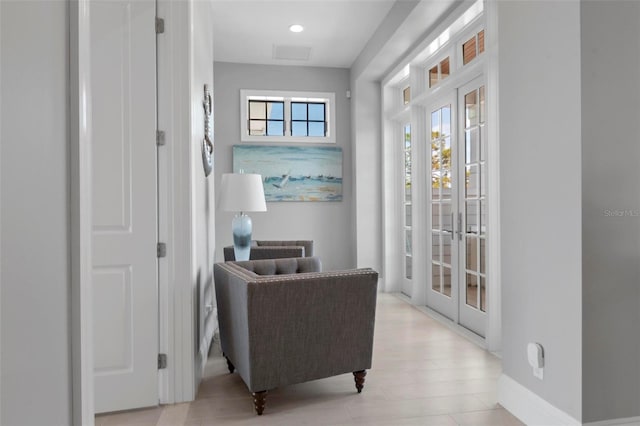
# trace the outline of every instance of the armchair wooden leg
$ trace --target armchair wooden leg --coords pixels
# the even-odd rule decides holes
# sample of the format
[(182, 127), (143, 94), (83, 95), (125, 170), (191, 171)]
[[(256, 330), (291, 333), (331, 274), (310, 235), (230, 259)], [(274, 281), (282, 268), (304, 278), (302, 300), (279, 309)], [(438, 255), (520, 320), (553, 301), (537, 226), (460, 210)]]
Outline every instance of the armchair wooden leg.
[(353, 372), (355, 384), (357, 390), (360, 394), (362, 390), (364, 385), (365, 379), (366, 374), (367, 374), (366, 370), (362, 370), (362, 371)]
[(260, 391), (258, 392), (254, 392), (253, 394), (255, 410), (257, 414), (258, 415), (262, 415), (264, 409), (266, 396), (267, 395), (267, 391)]
[(229, 359), (225, 357), (226, 359), (228, 368), (230, 373), (233, 373), (235, 369), (234, 365), (232, 363)]

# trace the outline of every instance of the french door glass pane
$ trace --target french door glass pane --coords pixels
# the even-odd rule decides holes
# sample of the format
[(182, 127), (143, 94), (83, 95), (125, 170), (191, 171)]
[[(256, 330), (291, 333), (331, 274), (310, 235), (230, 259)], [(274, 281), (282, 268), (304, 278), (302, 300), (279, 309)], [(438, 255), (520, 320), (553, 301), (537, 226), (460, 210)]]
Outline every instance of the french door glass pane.
[(468, 164), (477, 163), (480, 159), (480, 146), (479, 141), (480, 141), (478, 128), (474, 128), (465, 131), (465, 163)]
[(482, 86), (479, 88), (480, 108), (480, 122), (483, 123), (486, 121), (486, 113), (485, 92), (485, 88), (486, 87)]
[(434, 262), (441, 262), (441, 258), (440, 249), (441, 248), (440, 241), (440, 234), (438, 233), (432, 233), (432, 258)]
[(466, 275), (466, 304), (475, 308), (479, 307), (478, 306), (478, 284), (477, 275), (468, 273)]
[(475, 200), (469, 200), (465, 202), (466, 207), (465, 216), (465, 229), (467, 234), (477, 234), (479, 231), (479, 210), (480, 208), (479, 201)]
[[(441, 168), (446, 169), (451, 169), (452, 164), (451, 163), (451, 136), (447, 136), (442, 140), (441, 147), (442, 148), (441, 155)], [(450, 127), (450, 120), (449, 125)]]
[(485, 200), (482, 200), (480, 206), (480, 235), (484, 236), (486, 234), (487, 218), (488, 218), (486, 202)]
[(452, 212), (452, 206), (450, 202), (443, 202), (441, 208), (442, 212), (441, 216), (442, 230), (448, 233), (453, 233)]
[(436, 263), (432, 264), (432, 288), (434, 291), (441, 292), (441, 283), (442, 283), (440, 271), (440, 266)]
[(442, 238), (442, 263), (446, 265), (451, 265), (452, 263), (451, 257), (452, 253), (452, 241), (451, 237), (447, 235), (443, 235)]
[(440, 206), (441, 204), (437, 202), (433, 202), (435, 203), (432, 203), (432, 228), (434, 231), (437, 230), (442, 230), (440, 220), (441, 216), (440, 211)]
[(443, 199), (451, 199), (451, 193), (452, 183), (451, 178), (452, 174), (450, 169), (442, 169), (441, 172), (441, 186), (442, 188), (441, 195)]
[(431, 125), (432, 133), (431, 137), (433, 141), (433, 139), (437, 139), (441, 137), (440, 124), (440, 110), (437, 110), (431, 113)]
[(486, 168), (484, 163), (483, 162), (480, 166), (480, 196), (483, 197), (486, 195)]
[(480, 184), (479, 167), (476, 165), (469, 165), (465, 167), (465, 181), (466, 179), (465, 188), (465, 198), (478, 198), (480, 187), (479, 189)]
[(452, 283), (452, 279), (451, 268), (446, 266), (442, 266), (443, 278), (442, 292), (445, 296), (451, 297), (451, 293), (452, 289), (451, 287)]
[(407, 280), (412, 278), (412, 257), (410, 256), (405, 256), (405, 270)]
[(481, 274), (485, 274), (486, 272), (485, 264), (486, 262), (485, 258), (486, 254), (486, 239), (481, 237), (480, 242), (480, 267), (479, 269)]
[(477, 92), (475, 90), (465, 95), (465, 127), (471, 127), (477, 125), (479, 119), (478, 112), (478, 105)]
[(478, 270), (477, 260), (478, 250), (478, 242), (476, 237), (466, 237), (466, 258), (465, 267), (467, 271), (472, 271), (474, 272)]
[(482, 276), (481, 275), (480, 282), (480, 287), (481, 291), (480, 300), (480, 310), (485, 313), (487, 308), (486, 303), (486, 278)]
[[(441, 132), (442, 136), (451, 136), (451, 106), (446, 106), (441, 109), (441, 121), (442, 119), (441, 128)], [(450, 149), (450, 140), (448, 146)]]

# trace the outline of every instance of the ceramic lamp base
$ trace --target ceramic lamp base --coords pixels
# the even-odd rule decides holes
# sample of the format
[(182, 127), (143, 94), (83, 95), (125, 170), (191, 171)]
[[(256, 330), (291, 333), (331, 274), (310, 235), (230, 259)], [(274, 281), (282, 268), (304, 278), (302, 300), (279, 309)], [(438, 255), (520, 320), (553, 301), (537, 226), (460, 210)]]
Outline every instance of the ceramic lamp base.
[(242, 213), (235, 216), (232, 222), (232, 227), (234, 246), (235, 261), (249, 260), (250, 256), (252, 228), (252, 219), (247, 215)]

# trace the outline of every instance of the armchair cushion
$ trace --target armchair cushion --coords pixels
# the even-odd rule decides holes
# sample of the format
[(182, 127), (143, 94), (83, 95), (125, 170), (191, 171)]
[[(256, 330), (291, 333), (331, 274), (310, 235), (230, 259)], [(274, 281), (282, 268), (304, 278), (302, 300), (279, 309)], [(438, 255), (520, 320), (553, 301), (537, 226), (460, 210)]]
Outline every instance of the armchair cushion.
[(321, 272), (321, 262), (319, 258), (315, 257), (308, 258), (297, 258), (273, 259), (241, 261), (235, 262), (236, 265), (260, 276), (279, 275), (303, 273), (310, 272)]

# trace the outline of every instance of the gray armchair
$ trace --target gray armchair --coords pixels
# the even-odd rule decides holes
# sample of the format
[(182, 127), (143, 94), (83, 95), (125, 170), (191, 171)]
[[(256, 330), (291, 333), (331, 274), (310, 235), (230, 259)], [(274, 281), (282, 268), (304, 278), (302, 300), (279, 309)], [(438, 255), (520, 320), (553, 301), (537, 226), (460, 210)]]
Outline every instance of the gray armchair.
[[(313, 240), (285, 240), (281, 241), (275, 240), (254, 240), (251, 247), (250, 260), (302, 257), (310, 257), (314, 255), (313, 248)], [(226, 246), (224, 249), (224, 261), (235, 261), (234, 246)]]
[(259, 416), (263, 412), (267, 391), (278, 387), (353, 372), (358, 393), (362, 390), (367, 369), (371, 368), (378, 273), (370, 268), (335, 272), (320, 272), (320, 259), (313, 257), (218, 263), (214, 265), (215, 286), (222, 351), (227, 360), (230, 372), (237, 371), (254, 397), (255, 409)]

